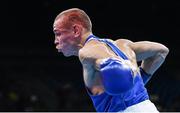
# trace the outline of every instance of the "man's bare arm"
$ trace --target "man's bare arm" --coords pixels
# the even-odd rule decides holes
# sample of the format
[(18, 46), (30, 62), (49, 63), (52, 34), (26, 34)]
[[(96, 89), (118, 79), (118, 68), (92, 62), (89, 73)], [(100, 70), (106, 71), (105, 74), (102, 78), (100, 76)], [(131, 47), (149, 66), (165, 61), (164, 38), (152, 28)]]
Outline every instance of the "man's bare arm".
[(142, 61), (141, 66), (143, 70), (147, 73), (151, 75), (154, 74), (155, 71), (161, 66), (164, 61), (166, 57), (169, 52), (169, 49), (165, 46), (159, 43), (147, 41), (141, 41), (139, 42), (132, 42), (131, 41), (130, 46), (135, 53), (136, 53), (136, 57), (137, 61)]

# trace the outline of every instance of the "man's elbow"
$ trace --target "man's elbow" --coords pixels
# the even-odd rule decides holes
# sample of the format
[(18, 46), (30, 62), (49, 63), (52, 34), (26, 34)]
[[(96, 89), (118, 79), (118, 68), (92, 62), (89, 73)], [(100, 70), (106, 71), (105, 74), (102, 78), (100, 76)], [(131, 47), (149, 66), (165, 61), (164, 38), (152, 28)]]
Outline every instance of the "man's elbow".
[(167, 55), (168, 55), (169, 51), (169, 47), (168, 49), (165, 45), (164, 48), (163, 53)]
[(167, 48), (167, 47), (163, 45), (163, 46), (160, 52), (161, 56), (163, 56), (163, 58), (167, 58), (165, 57), (167, 56), (169, 52), (169, 48)]

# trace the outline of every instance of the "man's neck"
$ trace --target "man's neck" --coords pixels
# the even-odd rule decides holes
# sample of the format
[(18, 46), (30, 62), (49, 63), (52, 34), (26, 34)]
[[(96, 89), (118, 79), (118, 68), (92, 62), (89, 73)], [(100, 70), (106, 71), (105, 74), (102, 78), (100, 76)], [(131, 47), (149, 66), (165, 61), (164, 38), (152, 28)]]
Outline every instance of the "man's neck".
[(84, 45), (86, 40), (91, 34), (92, 36), (92, 32), (89, 32), (85, 33), (82, 35), (80, 43), (78, 45), (80, 50)]
[(78, 47), (78, 51), (82, 48), (83, 48), (84, 45), (87, 38), (91, 35), (92, 35), (92, 32), (88, 32), (84, 33), (81, 37), (81, 40), (79, 44), (77, 45)]
[(92, 35), (92, 32), (88, 32), (82, 36), (82, 38), (81, 43), (83, 47), (85, 43), (85, 42), (90, 35)]

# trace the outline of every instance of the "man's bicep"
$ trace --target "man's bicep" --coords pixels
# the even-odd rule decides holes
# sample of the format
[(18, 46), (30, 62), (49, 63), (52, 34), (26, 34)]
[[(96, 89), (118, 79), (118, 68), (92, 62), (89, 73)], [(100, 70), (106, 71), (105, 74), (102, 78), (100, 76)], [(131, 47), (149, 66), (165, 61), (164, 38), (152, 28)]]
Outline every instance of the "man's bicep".
[(135, 52), (137, 61), (140, 61), (152, 56), (154, 56), (156, 53), (161, 51), (165, 46), (161, 44), (156, 42), (144, 41), (141, 41), (137, 42), (133, 42), (131, 45), (131, 47), (134, 51)]

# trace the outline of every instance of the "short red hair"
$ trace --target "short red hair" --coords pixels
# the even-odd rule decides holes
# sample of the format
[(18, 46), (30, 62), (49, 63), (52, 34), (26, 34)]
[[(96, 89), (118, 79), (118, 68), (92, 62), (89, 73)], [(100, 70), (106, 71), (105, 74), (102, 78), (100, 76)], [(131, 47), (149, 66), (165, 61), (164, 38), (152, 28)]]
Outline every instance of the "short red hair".
[(92, 31), (92, 25), (91, 21), (89, 17), (83, 10), (76, 8), (73, 8), (66, 10), (62, 12), (56, 17), (55, 21), (59, 19), (60, 17), (64, 16), (65, 18), (65, 25), (71, 25), (75, 23), (81, 25), (88, 31)]

